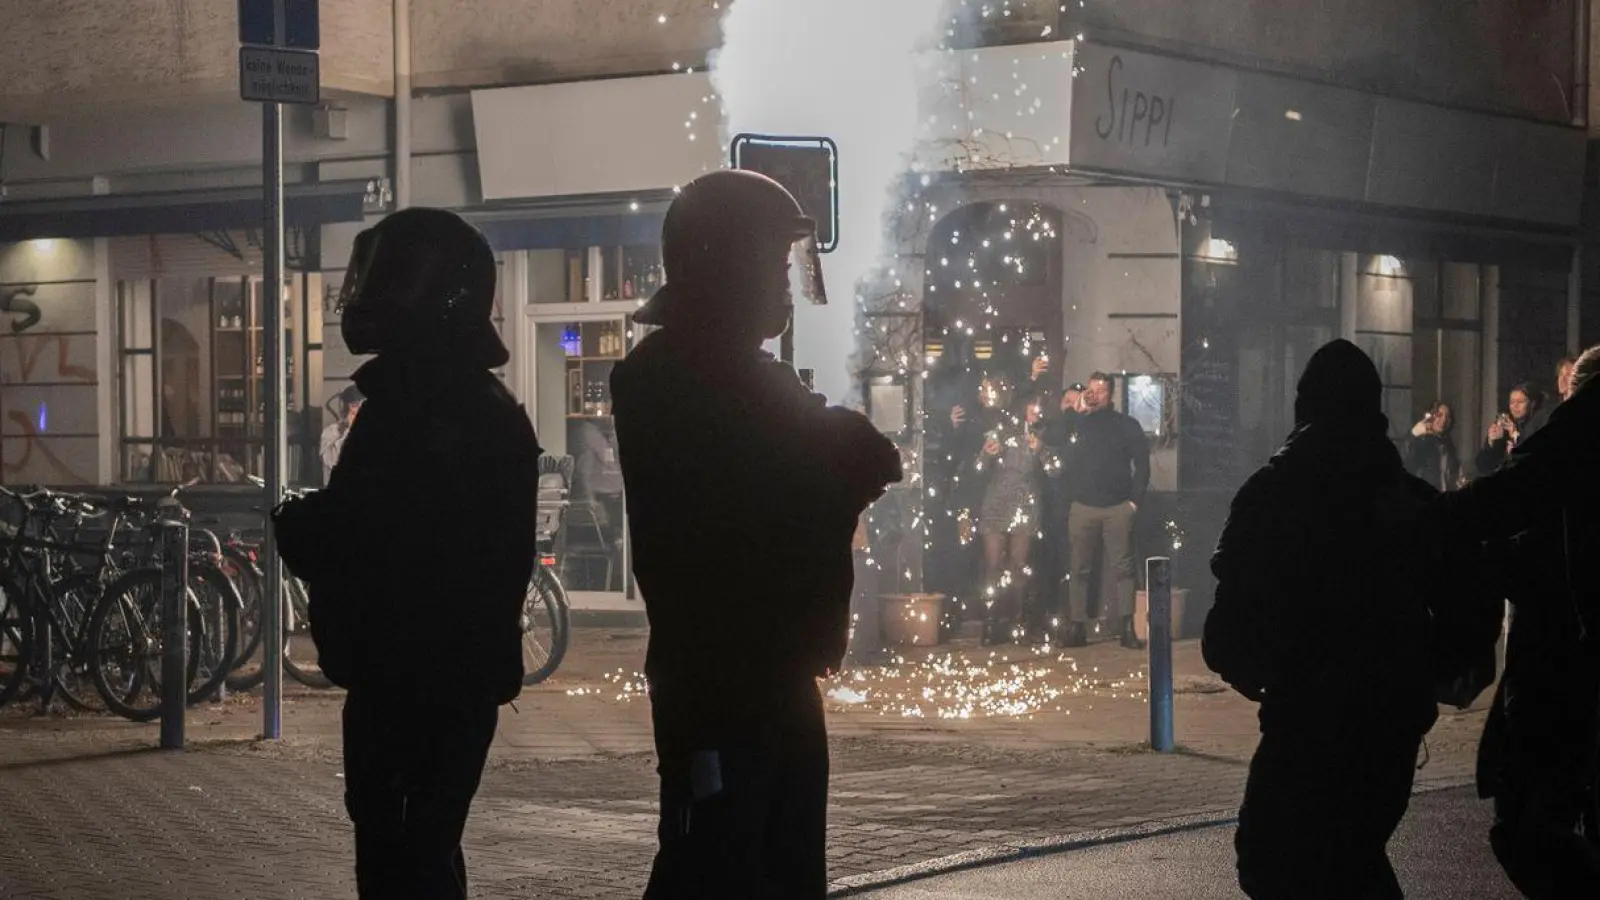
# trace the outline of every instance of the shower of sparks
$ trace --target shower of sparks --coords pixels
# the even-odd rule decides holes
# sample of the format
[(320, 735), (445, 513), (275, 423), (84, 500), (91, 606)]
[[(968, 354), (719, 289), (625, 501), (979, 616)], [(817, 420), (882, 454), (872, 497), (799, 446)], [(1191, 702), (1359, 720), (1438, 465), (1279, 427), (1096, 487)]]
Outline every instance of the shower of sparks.
[(837, 711), (874, 713), (880, 716), (913, 719), (960, 720), (995, 718), (1030, 718), (1043, 715), (1071, 715), (1066, 705), (1074, 699), (1122, 699), (1143, 704), (1146, 681), (1142, 670), (1118, 676), (1103, 673), (1096, 667), (1081, 670), (1076, 660), (1047, 645), (1030, 650), (970, 654), (960, 651), (929, 654), (920, 660), (898, 657), (883, 667), (849, 669), (824, 683), (825, 694)]
[[(1100, 667), (1081, 667), (1076, 659), (1046, 644), (1029, 650), (930, 653), (919, 659), (896, 657), (881, 667), (853, 668), (822, 681), (821, 688), (834, 714), (951, 721), (1003, 718), (1014, 719), (1071, 715), (1069, 705), (1077, 701), (1092, 710), (1094, 702), (1119, 701), (1141, 704), (1147, 702), (1146, 675), (1143, 669), (1117, 674), (1102, 671)], [(567, 696), (623, 703), (649, 699), (644, 675), (619, 669), (604, 676), (606, 685), (574, 687), (566, 691)]]

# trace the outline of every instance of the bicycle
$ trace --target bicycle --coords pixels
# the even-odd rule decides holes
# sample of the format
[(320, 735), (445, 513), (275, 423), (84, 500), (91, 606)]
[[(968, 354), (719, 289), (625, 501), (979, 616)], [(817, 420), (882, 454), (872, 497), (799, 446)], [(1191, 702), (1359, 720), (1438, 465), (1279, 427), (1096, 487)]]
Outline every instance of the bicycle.
[[(10, 586), (0, 618), (0, 644), (15, 651), (0, 657), (0, 704), (16, 695), (26, 681), (44, 711), (58, 693), (70, 707), (93, 711), (84, 680), (92, 684), (106, 708), (139, 722), (157, 716), (160, 708), (160, 667), (163, 637), (160, 557), (153, 549), (161, 520), (152, 517), (143, 527), (151, 539), (143, 555), (117, 551), (117, 534), (142, 506), (130, 497), (112, 502), (42, 490), (23, 495), (0, 487), (0, 494), (23, 507), (23, 522), (5, 542), (10, 551), (4, 576)], [(186, 683), (188, 702), (197, 702), (214, 692), (232, 666), (237, 636), (237, 595), (225, 577), (207, 562), (203, 552), (191, 552), (191, 578), (185, 590), (189, 611)], [(103, 541), (92, 544), (80, 540), (86, 521), (111, 514)], [(97, 561), (90, 567), (79, 564), (75, 557), (93, 553)], [(71, 520), (70, 537), (63, 538), (57, 528), (63, 520)], [(148, 688), (150, 703), (135, 705)]]
[[(261, 628), (265, 602), (265, 574), (260, 565), (260, 551), (265, 538), (264, 528), (233, 529), (221, 543), (223, 559), (246, 601), (246, 612), (242, 619), (244, 634), (241, 650), (227, 684), (232, 691), (250, 690), (261, 684), (266, 675), (258, 660), (254, 670), (249, 665), (260, 652), (264, 635)], [(310, 632), (309, 593), (306, 583), (285, 569), (282, 573), (283, 597), (283, 672), (301, 684), (314, 689), (327, 689), (335, 687), (317, 663), (316, 648)], [(302, 497), (309, 491), (285, 487), (286, 498)], [(257, 476), (246, 476), (258, 488), (265, 488), (266, 482)]]
[(536, 531), (537, 562), (525, 595), (521, 623), (523, 633), (524, 685), (531, 686), (542, 682), (555, 672), (563, 660), (570, 640), (570, 610), (567, 595), (556, 571), (555, 537), (560, 527), (567, 505), (565, 489), (541, 488)]

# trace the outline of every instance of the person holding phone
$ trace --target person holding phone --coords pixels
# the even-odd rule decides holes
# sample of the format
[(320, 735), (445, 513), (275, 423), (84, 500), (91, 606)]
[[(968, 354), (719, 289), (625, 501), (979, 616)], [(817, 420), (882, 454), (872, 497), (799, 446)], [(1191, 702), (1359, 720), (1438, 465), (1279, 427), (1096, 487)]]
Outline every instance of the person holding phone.
[(1455, 445), (1451, 435), (1455, 423), (1452, 407), (1442, 401), (1435, 401), (1421, 420), (1413, 428), (1405, 446), (1406, 467), (1409, 472), (1440, 490), (1453, 490), (1465, 482)]
[(1536, 431), (1538, 426), (1532, 422), (1541, 405), (1542, 394), (1530, 384), (1525, 382), (1512, 388), (1508, 396), (1508, 409), (1497, 416), (1487, 429), (1487, 440), (1476, 455), (1476, 466), (1480, 476), (1491, 474), (1503, 466), (1520, 442), (1524, 441)]

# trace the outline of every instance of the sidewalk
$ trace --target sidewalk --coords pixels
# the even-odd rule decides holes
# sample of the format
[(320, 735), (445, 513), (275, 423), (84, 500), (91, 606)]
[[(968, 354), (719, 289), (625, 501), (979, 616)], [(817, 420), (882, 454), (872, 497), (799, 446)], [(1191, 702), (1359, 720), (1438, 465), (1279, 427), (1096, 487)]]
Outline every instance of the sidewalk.
[[(968, 645), (936, 650), (937, 660), (849, 673), (829, 686), (834, 758), (829, 870), (839, 889), (877, 883), (910, 865), (932, 870), (954, 855), (1047, 842), (1060, 835), (1183, 817), (1224, 818), (1235, 808), (1255, 736), (1254, 708), (1204, 674), (1195, 643), (1185, 643), (1176, 653), (1178, 755), (1157, 755), (1142, 748), (1147, 726), (1142, 655), (1107, 645), (1045, 655), (1018, 648), (1000, 655)], [(141, 752), (156, 743), (156, 728), (99, 718), (29, 717), (9, 708), (0, 716), (0, 897), (214, 897), (248, 890), (265, 897), (352, 896), (348, 831), (339, 796), (338, 693), (291, 689), (285, 705), (283, 742), (259, 743), (260, 706), (252, 696), (190, 711), (190, 754)], [(640, 632), (582, 630), (564, 671), (505, 711), (466, 839), (478, 897), (637, 897), (653, 852), (653, 775), (647, 703), (635, 678), (644, 645)], [(1425, 784), (1459, 783), (1468, 778), (1481, 713), (1445, 714), (1429, 741), (1431, 760), (1420, 776)]]

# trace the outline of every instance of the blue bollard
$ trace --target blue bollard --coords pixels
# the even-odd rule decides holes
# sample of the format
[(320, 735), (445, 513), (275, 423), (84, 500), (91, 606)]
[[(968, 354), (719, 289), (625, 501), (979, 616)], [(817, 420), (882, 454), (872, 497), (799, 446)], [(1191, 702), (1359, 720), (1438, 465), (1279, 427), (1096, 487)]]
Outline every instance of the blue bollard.
[(1174, 748), (1172, 645), (1171, 621), (1172, 611), (1170, 558), (1152, 557), (1146, 561), (1146, 579), (1148, 603), (1149, 697), (1152, 748), (1158, 752), (1172, 752)]

